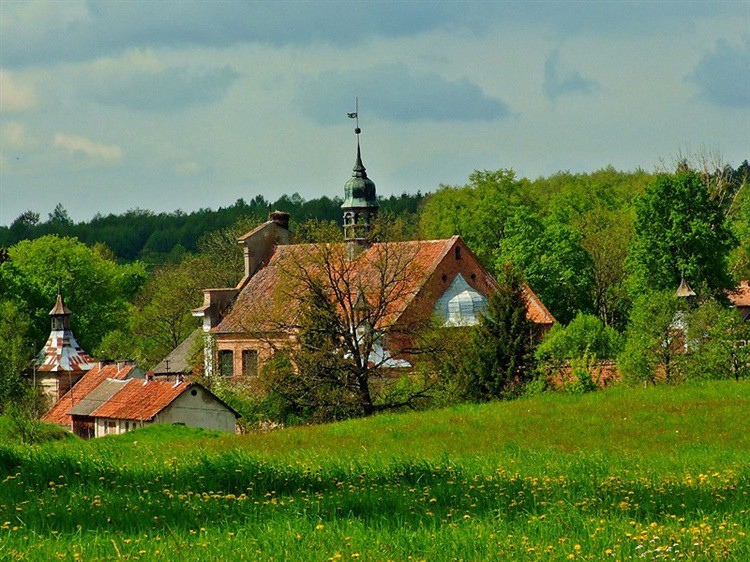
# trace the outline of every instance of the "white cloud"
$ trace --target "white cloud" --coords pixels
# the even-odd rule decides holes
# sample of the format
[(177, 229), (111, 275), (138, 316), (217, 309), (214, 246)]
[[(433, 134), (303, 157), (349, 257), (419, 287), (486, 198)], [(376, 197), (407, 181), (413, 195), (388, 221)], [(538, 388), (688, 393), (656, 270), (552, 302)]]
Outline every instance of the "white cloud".
[(122, 151), (117, 145), (106, 145), (98, 143), (84, 137), (68, 135), (57, 133), (54, 138), (54, 145), (62, 149), (72, 156), (81, 155), (95, 159), (110, 162), (120, 161), (122, 157)]
[(186, 162), (182, 162), (173, 166), (176, 173), (182, 176), (189, 176), (194, 175), (202, 171), (202, 167), (197, 162), (191, 161)]
[(25, 124), (14, 121), (3, 122), (0, 126), (0, 146), (3, 150), (12, 149), (21, 149), (33, 147), (35, 143), (32, 140), (27, 134)]
[(31, 108), (36, 105), (37, 99), (33, 86), (20, 80), (7, 70), (0, 70), (0, 112), (4, 113), (9, 112), (20, 112)]

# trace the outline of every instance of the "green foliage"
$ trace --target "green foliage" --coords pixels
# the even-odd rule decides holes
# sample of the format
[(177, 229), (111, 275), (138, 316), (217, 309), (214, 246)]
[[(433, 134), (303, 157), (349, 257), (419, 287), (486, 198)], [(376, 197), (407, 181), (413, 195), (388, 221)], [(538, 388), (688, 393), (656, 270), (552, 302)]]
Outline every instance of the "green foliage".
[(625, 264), (628, 250), (633, 234), (633, 217), (632, 208), (628, 205), (615, 209), (600, 205), (572, 219), (571, 225), (581, 234), (581, 245), (589, 255), (592, 263), (592, 282), (590, 286), (591, 300), (595, 313), (606, 324), (620, 330), (625, 328), (631, 302), (625, 283), (626, 275)]
[(724, 290), (733, 286), (727, 268), (729, 252), (735, 241), (726, 221), (720, 201), (712, 199), (698, 172), (680, 171), (673, 175), (661, 174), (655, 179), (635, 202), (636, 217), (634, 239), (628, 259), (631, 271), (630, 290), (635, 295), (651, 291), (676, 289), (682, 273), (696, 290), (700, 289), (707, 292), (706, 296), (720, 296)]
[(685, 325), (685, 312), (674, 290), (667, 290), (642, 294), (635, 300), (631, 314), (623, 351), (618, 357), (618, 367), (625, 381), (632, 384), (643, 383), (655, 383), (661, 376), (668, 382), (672, 382), (674, 378), (680, 374), (680, 361), (685, 342), (682, 330)]
[(144, 368), (151, 368), (188, 337), (196, 327), (196, 321), (190, 312), (202, 303), (203, 289), (211, 287), (235, 287), (244, 272), (241, 246), (237, 242), (238, 237), (256, 227), (257, 223), (251, 218), (243, 218), (230, 227), (208, 233), (198, 243), (198, 254), (183, 254), (178, 263), (167, 263), (155, 268), (139, 293), (125, 323), (105, 337), (98, 350), (104, 357), (116, 359), (129, 358), (138, 361)]
[(41, 397), (29, 391), (20, 399), (8, 404), (4, 410), (5, 424), (4, 428), (0, 426), (0, 436), (4, 437), (11, 442), (16, 442), (26, 445), (35, 445), (51, 441), (56, 441), (72, 439), (78, 439), (75, 435), (60, 426), (44, 423), (38, 419), (45, 408), (40, 408), (44, 402)]
[(504, 235), (506, 221), (516, 206), (527, 203), (523, 190), (524, 183), (516, 179), (515, 174), (512, 170), (475, 171), (470, 175), (468, 184), (462, 187), (443, 186), (425, 199), (420, 218), (420, 229), (425, 239), (446, 238), (458, 234), (486, 265), (491, 263), (495, 249)]
[(683, 364), (686, 378), (699, 379), (741, 378), (750, 375), (750, 348), (746, 345), (750, 338), (750, 327), (743, 319), (740, 313), (732, 309), (727, 309), (714, 299), (703, 303), (687, 316), (687, 348)]
[(84, 349), (92, 349), (98, 346), (105, 334), (126, 324), (129, 304), (146, 279), (146, 271), (141, 264), (118, 265), (75, 239), (50, 235), (31, 241), (23, 241), (9, 249), (10, 260), (0, 265), (0, 299), (12, 300), (32, 320), (29, 335), (36, 348), (40, 348), (49, 333), (50, 325), (48, 313), (54, 304), (58, 288), (63, 294), (67, 304), (73, 312), (71, 324), (78, 340)]
[[(216, 209), (202, 209), (188, 214), (179, 210), (169, 213), (156, 213), (141, 209), (132, 209), (119, 215), (111, 214), (104, 216), (98, 214), (89, 221), (74, 224), (65, 209), (59, 204), (45, 222), (40, 222), (39, 214), (31, 210), (23, 213), (13, 221), (9, 227), (0, 227), (0, 246), (11, 246), (25, 239), (34, 239), (51, 234), (76, 238), (90, 246), (98, 242), (106, 244), (120, 260), (131, 261), (138, 259), (150, 264), (175, 263), (184, 251), (192, 253), (198, 250), (198, 241), (212, 231), (228, 229), (244, 217), (256, 222), (266, 221), (270, 208), (290, 212), (294, 221), (305, 221), (309, 219), (340, 221), (342, 199), (337, 197), (331, 198), (325, 196), (309, 200), (294, 194), (283, 195), (274, 203), (258, 195), (248, 202), (240, 199), (230, 206)], [(404, 194), (379, 199), (381, 211), (409, 218), (409, 224), (416, 225), (415, 215), (423, 196), (419, 194)]]
[(474, 399), (484, 400), (517, 396), (532, 377), (533, 357), (533, 325), (527, 317), (523, 278), (519, 271), (511, 266), (505, 266), (499, 279), (498, 289), (490, 297), (487, 308), (481, 316), (480, 321), (474, 332), (467, 358), (462, 368), (469, 383), (469, 391)]
[(471, 378), (466, 364), (469, 359), (467, 351), (471, 347), (475, 334), (475, 327), (444, 327), (440, 319), (433, 319), (431, 326), (420, 335), (420, 340), (418, 347), (424, 351), (415, 361), (416, 376), (422, 380), (429, 379), (433, 381), (433, 387), (430, 394), (430, 406), (435, 407), (444, 407), (471, 399)]
[(319, 422), (356, 417), (365, 414), (367, 397), (363, 397), (359, 381), (352, 369), (351, 360), (346, 357), (347, 351), (339, 337), (341, 320), (335, 306), (322, 285), (310, 278), (309, 297), (303, 300), (299, 321), (300, 327), (295, 347), (289, 350), (290, 360), (285, 364), (276, 364), (274, 369), (263, 375), (271, 393), (281, 396), (288, 404), (289, 409), (299, 417)]
[(8, 405), (18, 401), (28, 392), (28, 388), (21, 374), (28, 369), (34, 356), (35, 351), (28, 335), (31, 323), (29, 318), (12, 301), (0, 301), (0, 413), (4, 412)]
[(606, 325), (595, 315), (580, 313), (566, 326), (557, 324), (547, 333), (535, 352), (537, 359), (543, 363), (560, 363), (570, 360), (580, 360), (588, 357), (592, 360), (615, 358), (622, 348), (622, 336), (612, 328)]
[(513, 264), (522, 270), (527, 281), (557, 320), (564, 323), (569, 322), (578, 311), (592, 311), (591, 294), (593, 267), (591, 258), (581, 245), (581, 235), (571, 227), (553, 217), (543, 220), (536, 214), (526, 209), (520, 208), (509, 218), (505, 226), (505, 237), (501, 240), (497, 253), (497, 270), (501, 271), (505, 264)]

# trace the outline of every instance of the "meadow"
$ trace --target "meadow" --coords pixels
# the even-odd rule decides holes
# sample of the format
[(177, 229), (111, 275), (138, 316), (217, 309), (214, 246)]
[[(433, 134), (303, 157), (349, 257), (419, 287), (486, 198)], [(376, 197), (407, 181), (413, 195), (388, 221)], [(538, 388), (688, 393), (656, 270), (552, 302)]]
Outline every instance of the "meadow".
[(16, 445), (0, 433), (0, 560), (601, 560), (750, 560), (750, 383), (728, 381), (675, 387), (616, 389), (585, 395), (542, 395), (510, 402), (460, 406), (435, 411), (377, 416), (367, 419), (236, 436), (165, 426), (90, 441), (66, 440), (31, 446)]

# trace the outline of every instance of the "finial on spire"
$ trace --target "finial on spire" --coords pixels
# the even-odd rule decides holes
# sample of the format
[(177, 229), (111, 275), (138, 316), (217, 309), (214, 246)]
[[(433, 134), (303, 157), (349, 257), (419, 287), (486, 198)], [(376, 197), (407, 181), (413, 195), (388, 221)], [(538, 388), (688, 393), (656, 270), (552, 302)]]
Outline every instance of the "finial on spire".
[(350, 119), (355, 119), (355, 127), (354, 131), (357, 136), (358, 142), (359, 145), (359, 135), (361, 132), (358, 121), (358, 97), (355, 97), (355, 112), (348, 112), (347, 115)]

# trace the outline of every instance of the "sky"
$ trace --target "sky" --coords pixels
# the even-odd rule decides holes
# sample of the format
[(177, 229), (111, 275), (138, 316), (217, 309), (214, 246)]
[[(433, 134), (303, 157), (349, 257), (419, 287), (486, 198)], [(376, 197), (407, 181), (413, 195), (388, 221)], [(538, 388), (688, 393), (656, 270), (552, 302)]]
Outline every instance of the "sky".
[(474, 169), (512, 168), (518, 176), (533, 178), (561, 171), (588, 172), (611, 165), (622, 170), (653, 170), (673, 163), (679, 154), (716, 153), (734, 167), (750, 156), (750, 2), (626, 2), (439, 2), (417, 1), (346, 2), (36, 1), (0, 0), (0, 225), (7, 225), (28, 208), (41, 214), (43, 221), (59, 202), (76, 221), (137, 208), (161, 212), (226, 206), (261, 195), (271, 200), (297, 192), (304, 198), (341, 196), (355, 158), (354, 122), (347, 118), (358, 96), (363, 160), (381, 195), (434, 191), (440, 184), (463, 185)]

